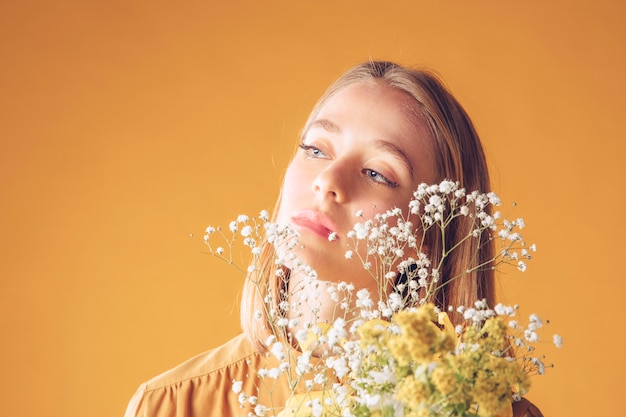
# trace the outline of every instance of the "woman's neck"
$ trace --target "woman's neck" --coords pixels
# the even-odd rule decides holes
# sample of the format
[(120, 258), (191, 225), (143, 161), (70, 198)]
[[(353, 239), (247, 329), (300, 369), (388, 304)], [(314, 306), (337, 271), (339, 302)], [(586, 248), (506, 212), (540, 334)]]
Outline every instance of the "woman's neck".
[(292, 324), (291, 333), (296, 335), (300, 332), (306, 332), (315, 324), (327, 324), (331, 325), (338, 319), (344, 319), (348, 324), (359, 317), (364, 303), (375, 309), (379, 301), (378, 288), (375, 280), (371, 279), (371, 284), (364, 288), (356, 288), (350, 284), (328, 281), (318, 278), (312, 278), (302, 274), (294, 274), (289, 277), (288, 290), (290, 307), (287, 312), (287, 317)]

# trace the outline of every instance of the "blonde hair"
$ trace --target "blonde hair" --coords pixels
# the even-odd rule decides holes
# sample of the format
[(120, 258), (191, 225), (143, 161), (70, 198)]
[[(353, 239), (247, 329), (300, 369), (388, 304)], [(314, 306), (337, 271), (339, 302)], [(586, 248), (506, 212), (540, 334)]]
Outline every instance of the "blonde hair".
[[(333, 95), (347, 86), (359, 82), (379, 83), (401, 91), (409, 97), (413, 110), (426, 122), (434, 145), (436, 180), (450, 179), (459, 182), (461, 187), (469, 191), (490, 192), (490, 184), (486, 160), (480, 140), (468, 115), (438, 77), (428, 70), (407, 68), (392, 62), (370, 61), (351, 68), (335, 81), (320, 98), (313, 109), (304, 129), (314, 120), (322, 107)], [(492, 306), (495, 298), (494, 283), (494, 272), (492, 268), (480, 268), (470, 273), (465, 273), (469, 265), (481, 265), (493, 258), (494, 247), (484, 234), (480, 240), (474, 239), (467, 240), (446, 258), (440, 271), (444, 281), (449, 277), (458, 277), (445, 285), (433, 298), (439, 307), (472, 305), (475, 301), (484, 299)], [(271, 308), (275, 308), (286, 288), (289, 270), (277, 275), (273, 262), (274, 252), (272, 244), (266, 244), (261, 259), (260, 272), (246, 280), (242, 294), (241, 315), (242, 328), (250, 341), (260, 349), (264, 349), (263, 341), (271, 334), (265, 302), (266, 296), (271, 295)], [(469, 218), (460, 218), (446, 233), (447, 247), (466, 236), (471, 225)], [(435, 232), (426, 234), (426, 243), (430, 250), (429, 255), (433, 265), (438, 264), (442, 254), (435, 249), (441, 247), (441, 235)]]

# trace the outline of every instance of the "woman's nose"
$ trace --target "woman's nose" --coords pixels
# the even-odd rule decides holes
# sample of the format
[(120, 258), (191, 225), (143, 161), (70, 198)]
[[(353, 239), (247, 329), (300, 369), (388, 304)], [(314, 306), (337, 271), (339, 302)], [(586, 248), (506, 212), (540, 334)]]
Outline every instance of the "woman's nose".
[(348, 174), (344, 172), (338, 164), (333, 164), (328, 166), (317, 175), (313, 182), (313, 191), (323, 199), (331, 199), (337, 203), (345, 203), (347, 196)]

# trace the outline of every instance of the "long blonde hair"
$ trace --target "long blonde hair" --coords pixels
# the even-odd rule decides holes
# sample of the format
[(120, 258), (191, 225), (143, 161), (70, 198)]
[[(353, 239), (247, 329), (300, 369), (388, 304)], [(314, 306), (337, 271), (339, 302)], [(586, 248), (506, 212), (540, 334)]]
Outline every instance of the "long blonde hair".
[[(427, 123), (434, 145), (436, 180), (450, 179), (459, 182), (461, 187), (469, 191), (476, 190), (483, 193), (491, 191), (487, 163), (480, 140), (468, 115), (438, 77), (428, 70), (407, 68), (392, 62), (380, 61), (369, 61), (351, 68), (336, 80), (319, 99), (312, 111), (303, 131), (316, 117), (323, 105), (336, 93), (349, 85), (360, 82), (378, 82), (400, 91), (410, 97), (416, 111)], [(486, 235), (478, 239), (465, 240), (459, 248), (446, 257), (440, 272), (444, 280), (448, 277), (460, 277), (449, 282), (435, 295), (434, 300), (442, 309), (451, 306), (468, 306), (479, 300), (486, 299), (491, 306), (494, 301), (494, 271), (490, 268), (480, 268), (470, 273), (465, 273), (468, 265), (480, 265), (493, 258), (494, 248)], [(260, 350), (264, 349), (264, 341), (271, 334), (265, 301), (267, 296), (271, 294), (271, 308), (275, 308), (286, 286), (289, 270), (277, 275), (272, 244), (265, 244), (261, 258), (261, 264), (257, 271), (262, 271), (249, 278), (244, 285), (241, 308), (241, 325), (249, 340)], [(471, 218), (460, 219), (446, 233), (449, 247), (466, 235), (471, 226)], [(432, 264), (438, 264), (443, 254), (435, 249), (441, 248), (441, 234), (429, 232), (426, 236), (426, 244), (431, 249), (429, 254)]]

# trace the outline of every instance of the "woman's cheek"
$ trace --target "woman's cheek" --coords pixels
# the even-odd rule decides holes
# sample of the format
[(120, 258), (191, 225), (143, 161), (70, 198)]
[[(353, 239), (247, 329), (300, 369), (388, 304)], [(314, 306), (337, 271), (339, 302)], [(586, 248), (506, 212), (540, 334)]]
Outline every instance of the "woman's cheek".
[(290, 166), (286, 172), (282, 187), (280, 207), (278, 215), (278, 221), (282, 223), (289, 221), (291, 213), (298, 209), (307, 208), (303, 205), (306, 204), (306, 192), (312, 188), (306, 184), (307, 180), (301, 171), (292, 166)]
[(287, 172), (283, 186), (283, 195), (293, 200), (310, 188), (307, 183), (307, 179), (302, 173), (294, 169)]

